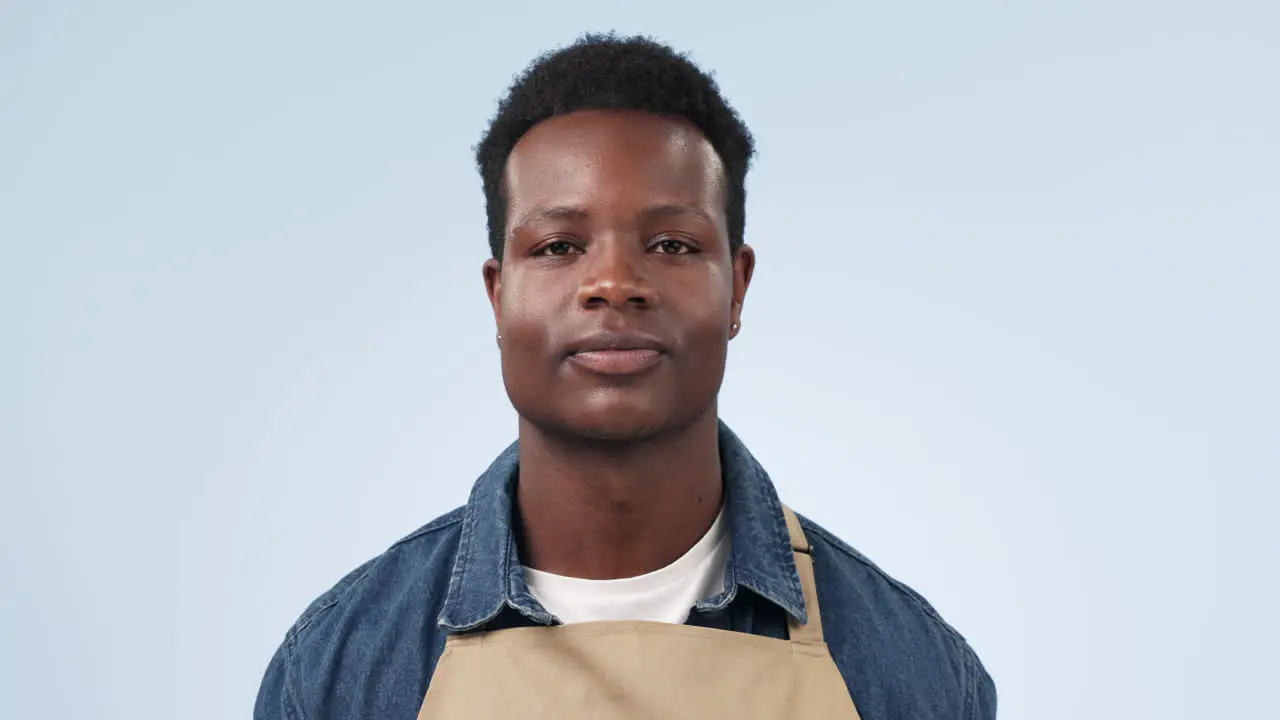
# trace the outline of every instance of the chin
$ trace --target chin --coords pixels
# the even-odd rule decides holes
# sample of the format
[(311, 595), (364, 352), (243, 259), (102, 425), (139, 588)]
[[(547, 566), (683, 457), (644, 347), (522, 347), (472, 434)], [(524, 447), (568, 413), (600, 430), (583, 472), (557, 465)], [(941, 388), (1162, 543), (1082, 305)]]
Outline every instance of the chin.
[(530, 393), (507, 393), (520, 418), (544, 434), (571, 442), (640, 443), (679, 432), (702, 418), (708, 411), (715, 412), (715, 387), (673, 387), (658, 383), (639, 383), (634, 386), (537, 388), (542, 392)]
[(549, 413), (520, 413), (523, 418), (547, 434), (577, 440), (629, 443), (642, 442), (667, 433), (681, 426), (681, 415), (676, 408), (661, 407), (651, 402), (652, 398), (596, 397), (580, 398), (569, 407), (560, 407)]
[(648, 411), (633, 407), (618, 406), (610, 408), (594, 408), (589, 411), (580, 410), (561, 418), (560, 431), (582, 439), (618, 442), (640, 442), (662, 434), (673, 426), (671, 414)]
[(661, 425), (647, 424), (641, 424), (633, 422), (590, 422), (582, 423), (565, 424), (560, 430), (578, 439), (614, 443), (640, 443), (661, 435), (666, 428)]

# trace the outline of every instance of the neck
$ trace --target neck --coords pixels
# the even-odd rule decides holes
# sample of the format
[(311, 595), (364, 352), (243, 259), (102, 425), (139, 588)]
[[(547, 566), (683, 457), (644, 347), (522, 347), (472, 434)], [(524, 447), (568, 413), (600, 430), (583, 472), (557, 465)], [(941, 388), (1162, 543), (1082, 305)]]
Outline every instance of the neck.
[(637, 576), (665, 567), (683, 555), (708, 531), (719, 511), (723, 497), (716, 413), (714, 407), (707, 416), (676, 433), (635, 443), (585, 441), (551, 435), (520, 419), (520, 465), (516, 497), (522, 531), (521, 560), (527, 566), (565, 576), (589, 579), (611, 579)]

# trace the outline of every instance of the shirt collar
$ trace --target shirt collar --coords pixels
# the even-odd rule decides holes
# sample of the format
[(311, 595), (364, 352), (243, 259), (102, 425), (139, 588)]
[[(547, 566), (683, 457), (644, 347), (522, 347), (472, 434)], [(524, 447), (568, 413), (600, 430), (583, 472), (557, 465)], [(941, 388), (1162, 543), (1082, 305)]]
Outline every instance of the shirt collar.
[[(511, 522), (515, 486), (519, 461), (518, 443), (511, 444), (476, 481), (464, 512), (457, 554), (439, 624), (451, 633), (477, 629), (494, 619), (507, 606), (542, 625), (555, 621), (531, 596), (524, 581)], [(781, 503), (769, 477), (735, 434), (722, 421), (718, 427), (721, 463), (725, 486), (726, 517), (729, 522), (732, 546), (724, 593), (698, 603), (697, 610), (724, 609), (744, 587), (777, 605), (802, 624), (807, 622), (804, 599)]]

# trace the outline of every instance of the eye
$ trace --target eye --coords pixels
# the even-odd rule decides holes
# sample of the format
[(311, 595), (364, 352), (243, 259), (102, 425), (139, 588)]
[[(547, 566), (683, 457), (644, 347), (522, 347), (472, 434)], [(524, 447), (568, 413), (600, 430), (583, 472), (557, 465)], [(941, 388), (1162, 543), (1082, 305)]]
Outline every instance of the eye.
[(581, 249), (572, 242), (566, 239), (557, 239), (543, 245), (532, 254), (538, 256), (562, 256), (580, 253)]
[(661, 254), (690, 254), (696, 252), (695, 248), (687, 242), (677, 238), (667, 236), (661, 238), (651, 246), (651, 250)]

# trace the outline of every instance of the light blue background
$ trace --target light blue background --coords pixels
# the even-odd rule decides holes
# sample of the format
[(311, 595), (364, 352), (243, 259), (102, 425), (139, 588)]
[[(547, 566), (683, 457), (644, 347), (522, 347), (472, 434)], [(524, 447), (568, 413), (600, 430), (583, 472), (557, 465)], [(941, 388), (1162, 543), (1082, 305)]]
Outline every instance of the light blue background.
[(448, 10), (411, 2), (11, 2), (0, 4), (0, 548), (0, 718), (246, 718), (266, 661), (303, 607), (355, 565), (464, 499), (473, 479), (514, 436), (479, 271), (486, 252), (482, 198), (470, 155), (499, 94), (532, 56), (593, 28), (656, 33), (712, 69), (757, 136), (761, 155), (750, 180), (747, 233), (760, 258), (722, 396), (722, 412), (771, 471), (785, 498), (925, 594), (977, 649), (998, 682), (1003, 719), (1274, 717), (1278, 635), (1280, 368), (1280, 10), (1274, 2), (808, 3), (467, 3)]

